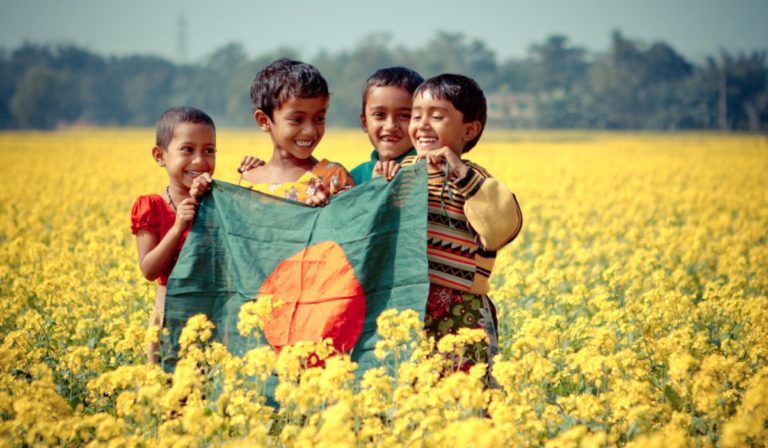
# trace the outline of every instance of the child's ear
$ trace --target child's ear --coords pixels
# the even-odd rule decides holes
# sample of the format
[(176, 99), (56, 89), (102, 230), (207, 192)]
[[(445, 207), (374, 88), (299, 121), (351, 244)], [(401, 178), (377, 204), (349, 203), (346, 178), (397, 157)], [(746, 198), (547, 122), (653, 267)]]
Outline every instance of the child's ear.
[(367, 121), (364, 113), (361, 113), (360, 116), (361, 128), (364, 133), (368, 133), (367, 126)]
[(270, 132), (270, 127), (271, 121), (267, 114), (263, 111), (261, 109), (257, 109), (253, 115), (254, 119), (259, 127), (265, 132)]
[(482, 126), (479, 121), (475, 121), (463, 124), (464, 128), (463, 138), (466, 143), (474, 139), (480, 132)]
[(152, 149), (152, 156), (153, 158), (160, 167), (165, 167), (165, 152), (162, 148), (158, 146), (154, 146)]

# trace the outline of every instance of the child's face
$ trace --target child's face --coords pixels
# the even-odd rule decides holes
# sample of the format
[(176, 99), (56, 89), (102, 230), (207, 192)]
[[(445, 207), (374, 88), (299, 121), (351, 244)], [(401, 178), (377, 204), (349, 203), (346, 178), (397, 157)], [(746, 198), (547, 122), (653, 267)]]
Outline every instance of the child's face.
[(428, 90), (414, 97), (409, 133), (418, 154), (422, 155), (446, 147), (458, 155), (462, 154), (464, 146), (477, 134), (473, 131), (477, 122), (471, 123), (464, 123), (462, 113), (454, 107), (452, 103), (447, 100), (434, 98)]
[(180, 123), (174, 130), (173, 137), (165, 150), (155, 146), (153, 150), (153, 155), (159, 165), (165, 167), (172, 185), (180, 188), (189, 189), (194, 178), (204, 173), (213, 174), (216, 162), (216, 145), (215, 130), (206, 124), (198, 123)]
[(408, 133), (408, 129), (411, 118), (412, 96), (407, 90), (396, 86), (371, 87), (367, 95), (365, 109), (361, 115), (361, 126), (368, 135), (371, 142), (378, 154), (381, 161), (387, 161), (396, 159), (412, 148), (412, 143)]
[(274, 149), (285, 152), (291, 156), (303, 160), (309, 158), (324, 134), (326, 114), (328, 105), (328, 97), (308, 98), (295, 98), (291, 97), (278, 108), (274, 110), (272, 120), (259, 109), (254, 115), (257, 122), (262, 129), (270, 133), (272, 138)]

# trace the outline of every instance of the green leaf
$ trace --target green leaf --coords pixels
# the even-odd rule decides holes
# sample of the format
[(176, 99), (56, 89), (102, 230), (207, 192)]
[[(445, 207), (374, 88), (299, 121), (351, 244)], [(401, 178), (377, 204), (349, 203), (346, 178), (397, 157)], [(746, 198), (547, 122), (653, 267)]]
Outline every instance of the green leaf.
[(670, 386), (666, 385), (664, 388), (664, 395), (671, 404), (675, 411), (680, 411), (682, 408), (682, 400), (678, 393)]

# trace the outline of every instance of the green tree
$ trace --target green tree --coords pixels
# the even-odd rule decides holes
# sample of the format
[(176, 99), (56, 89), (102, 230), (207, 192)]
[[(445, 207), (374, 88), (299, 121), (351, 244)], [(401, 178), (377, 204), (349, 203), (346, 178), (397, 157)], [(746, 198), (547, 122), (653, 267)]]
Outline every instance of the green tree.
[(41, 65), (29, 68), (19, 83), (10, 102), (10, 108), (19, 126), (23, 128), (46, 129), (51, 129), (62, 123), (72, 121), (77, 117), (78, 111), (75, 84), (75, 79), (66, 72), (55, 71), (49, 67)]
[(647, 47), (639, 42), (625, 38), (619, 30), (612, 33), (612, 45), (609, 53), (601, 57), (590, 67), (589, 74), (590, 87), (597, 97), (596, 121), (608, 128), (674, 128), (682, 118), (662, 122), (656, 114), (668, 114), (665, 110), (675, 99), (674, 92), (678, 83), (686, 79), (692, 72), (692, 65), (667, 44), (659, 42)]
[(706, 73), (713, 79), (718, 79), (718, 91), (722, 96), (720, 107), (725, 123), (721, 123), (720, 127), (724, 129), (735, 129), (757, 131), (768, 127), (768, 76), (768, 70), (765, 51), (755, 51), (751, 53), (741, 53), (733, 55), (724, 50), (720, 54), (719, 60), (710, 57), (707, 62)]
[(538, 112), (538, 123), (542, 126), (552, 128), (569, 128), (590, 127), (595, 124), (591, 122), (590, 111), (595, 97), (585, 84), (585, 74), (588, 67), (587, 53), (584, 48), (572, 45), (564, 35), (552, 35), (544, 43), (531, 45), (529, 52), (530, 88), (537, 94)]

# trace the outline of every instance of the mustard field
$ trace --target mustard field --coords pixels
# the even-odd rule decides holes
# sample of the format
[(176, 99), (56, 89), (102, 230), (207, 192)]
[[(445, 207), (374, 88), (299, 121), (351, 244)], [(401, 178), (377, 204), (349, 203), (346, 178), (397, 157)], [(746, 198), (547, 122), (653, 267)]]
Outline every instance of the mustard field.
[[(184, 357), (172, 376), (145, 364), (146, 343), (153, 333), (145, 330), (156, 287), (141, 276), (129, 220), (130, 207), (138, 195), (163, 191), (168, 175), (151, 160), (152, 129), (0, 133), (0, 165), (3, 169), (0, 193), (0, 446), (454, 446), (637, 447), (714, 446), (768, 446), (768, 142), (765, 137), (709, 134), (669, 134), (488, 132), (469, 156), (515, 191), (523, 212), (523, 232), (499, 254), (492, 279), (494, 300), (499, 311), (501, 351), (492, 370), (501, 387), (483, 389), (484, 364), (450, 375), (440, 375), (447, 355), (479, 337), (471, 332), (445, 338), (434, 349), (422, 339), (421, 324), (415, 314), (387, 314), (379, 320), (383, 340), (377, 350), (382, 365), (355, 382), (355, 366), (346, 356), (329, 356), (323, 368), (305, 368), (309, 355), (327, 357), (328, 346), (298, 345), (276, 355), (267, 347), (256, 347), (243, 358), (232, 358), (221, 345), (207, 343), (212, 324), (199, 317), (189, 323), (182, 338)], [(246, 153), (268, 159), (271, 151), (267, 137), (256, 130), (219, 130), (216, 178), (233, 183), (240, 158)], [(315, 155), (353, 166), (369, 157), (370, 145), (362, 131), (329, 130)], [(265, 309), (244, 307), (241, 317), (242, 334), (258, 333)], [(274, 373), (280, 379), (276, 391), (279, 410), (265, 404), (264, 380)]]

